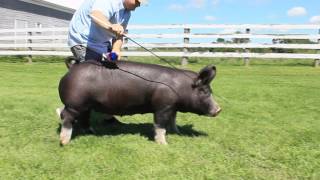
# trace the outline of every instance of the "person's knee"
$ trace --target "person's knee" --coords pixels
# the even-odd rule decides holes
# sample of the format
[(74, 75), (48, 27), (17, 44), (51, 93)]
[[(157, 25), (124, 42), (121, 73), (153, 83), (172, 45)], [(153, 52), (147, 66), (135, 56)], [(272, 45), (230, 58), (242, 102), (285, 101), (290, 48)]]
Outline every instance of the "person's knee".
[(85, 61), (86, 51), (86, 47), (79, 45), (75, 45), (77, 46), (73, 46), (71, 49), (71, 51), (76, 59), (80, 62), (81, 62)]

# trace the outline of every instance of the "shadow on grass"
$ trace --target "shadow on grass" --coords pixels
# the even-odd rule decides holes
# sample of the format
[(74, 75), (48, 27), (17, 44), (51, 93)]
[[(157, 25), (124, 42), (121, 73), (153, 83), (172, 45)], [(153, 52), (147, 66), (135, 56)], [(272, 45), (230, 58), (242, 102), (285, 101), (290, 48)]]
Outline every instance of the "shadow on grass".
[(263, 61), (258, 59), (254, 59), (250, 61), (250, 65), (255, 66), (261, 66), (261, 67), (265, 66), (269, 66), (286, 67), (313, 67), (314, 65), (314, 61), (305, 59), (296, 60), (286, 59), (264, 59)]
[[(123, 122), (111, 123), (104, 122), (97, 124), (93, 124), (92, 126), (95, 132), (93, 133), (82, 129), (76, 124), (75, 123), (72, 136), (72, 140), (80, 136), (92, 135), (99, 136), (114, 136), (126, 134), (138, 134), (147, 138), (149, 139), (147, 140), (153, 141), (154, 139), (153, 123), (137, 123), (139, 124), (131, 123), (121, 123)], [(207, 136), (207, 134), (203, 132), (193, 129), (193, 125), (189, 124), (181, 126), (177, 126), (180, 132), (179, 135), (184, 136), (194, 137), (201, 136)], [(60, 123), (57, 129), (57, 133), (59, 134), (61, 130), (61, 125)], [(169, 131), (168, 134), (172, 134)]]

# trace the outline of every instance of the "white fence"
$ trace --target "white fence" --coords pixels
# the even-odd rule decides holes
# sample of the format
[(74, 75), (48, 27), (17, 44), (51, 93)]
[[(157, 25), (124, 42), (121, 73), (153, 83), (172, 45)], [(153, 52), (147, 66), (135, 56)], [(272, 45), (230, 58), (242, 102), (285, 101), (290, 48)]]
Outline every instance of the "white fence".
[[(259, 58), (268, 59), (272, 58), (289, 59), (306, 59), (315, 60), (315, 64), (318, 65), (320, 57), (320, 25), (254, 25), (250, 24), (234, 25), (221, 25), (217, 24), (209, 25), (202, 25), (193, 24), (189, 25), (132, 25), (128, 27), (128, 36), (138, 42), (143, 46), (154, 51), (157, 55), (166, 57), (170, 56), (175, 57), (182, 57), (182, 63), (186, 63), (189, 57), (229, 57), (244, 58), (247, 63), (250, 58)], [(69, 56), (71, 54), (66, 42), (68, 28), (28, 28), (24, 29), (0, 29), (0, 55), (50, 55)], [(149, 52), (144, 51), (135, 44), (127, 40), (123, 47), (123, 56), (152, 56)], [(258, 50), (265, 50), (262, 52)]]

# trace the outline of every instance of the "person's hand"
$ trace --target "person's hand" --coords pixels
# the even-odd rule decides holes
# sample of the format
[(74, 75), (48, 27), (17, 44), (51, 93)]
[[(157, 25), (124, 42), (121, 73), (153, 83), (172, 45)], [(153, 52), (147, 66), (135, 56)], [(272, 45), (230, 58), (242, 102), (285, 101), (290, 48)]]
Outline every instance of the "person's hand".
[(112, 51), (117, 54), (117, 60), (120, 60), (121, 58), (121, 52), (119, 51)]
[(124, 29), (122, 25), (118, 24), (112, 24), (111, 26), (111, 30), (118, 36), (122, 36), (124, 33)]

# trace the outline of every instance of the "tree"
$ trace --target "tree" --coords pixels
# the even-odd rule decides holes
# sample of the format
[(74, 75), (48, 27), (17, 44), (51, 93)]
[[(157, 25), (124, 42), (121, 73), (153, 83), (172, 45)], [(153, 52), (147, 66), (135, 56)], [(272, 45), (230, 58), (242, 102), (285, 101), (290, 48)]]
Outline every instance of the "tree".
[[(250, 41), (250, 39), (248, 38), (232, 38), (232, 42), (235, 43), (249, 43)], [(243, 34), (239, 31), (238, 31), (236, 32), (234, 33), (236, 34)]]
[(217, 41), (219, 43), (225, 43), (225, 39), (222, 38), (218, 38)]

